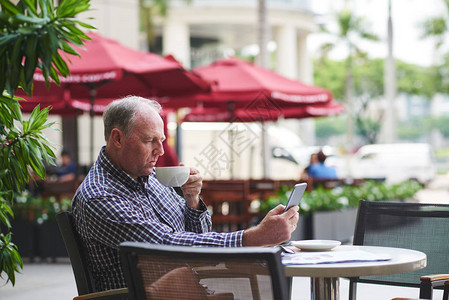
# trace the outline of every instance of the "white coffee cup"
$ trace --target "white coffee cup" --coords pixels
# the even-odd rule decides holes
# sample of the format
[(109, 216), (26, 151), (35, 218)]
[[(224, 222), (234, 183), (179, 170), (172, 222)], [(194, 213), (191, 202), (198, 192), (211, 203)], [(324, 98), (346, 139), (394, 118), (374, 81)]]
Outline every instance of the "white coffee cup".
[(159, 181), (161, 183), (165, 186), (170, 187), (178, 187), (183, 185), (188, 180), (190, 173), (190, 168), (186, 166), (173, 166), (169, 167), (156, 167), (156, 177)]

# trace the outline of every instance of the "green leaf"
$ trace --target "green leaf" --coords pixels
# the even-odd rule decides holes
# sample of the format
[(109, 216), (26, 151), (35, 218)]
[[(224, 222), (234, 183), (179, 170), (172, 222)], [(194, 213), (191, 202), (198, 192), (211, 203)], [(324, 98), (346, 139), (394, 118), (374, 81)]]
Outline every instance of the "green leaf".
[(75, 1), (69, 0), (71, 1), (63, 1), (58, 7), (56, 11), (56, 14), (58, 18), (71, 17), (86, 11), (89, 9), (90, 5), (89, 6), (89, 1)]
[(21, 13), (21, 11), (14, 5), (9, 1), (7, 0), (0, 0), (0, 3), (2, 7), (2, 10), (11, 15), (16, 15)]
[(33, 125), (32, 125), (39, 116), (40, 110), (40, 105), (37, 105), (33, 110), (31, 113), (31, 114), (28, 121), (30, 124), (29, 128), (30, 126), (32, 129)]
[(4, 11), (0, 11), (0, 26), (5, 27), (8, 25), (9, 25), (9, 17)]
[(30, 120), (30, 125), (29, 130), (31, 131), (35, 131), (39, 130), (41, 126), (45, 123), (47, 119), (47, 114), (46, 116), (45, 111), (40, 111), (38, 107), (37, 107), (35, 108), (34, 108), (29, 120)]
[(79, 21), (75, 21), (76, 23), (85, 28), (90, 29), (96, 29), (96, 27), (91, 25), (84, 22)]
[(25, 47), (26, 60), (25, 61), (25, 82), (27, 83), (31, 83), (32, 85), (33, 79), (33, 75), (35, 71), (37, 64), (38, 60), (37, 55), (37, 36), (35, 35), (32, 35), (28, 36), (27, 41)]
[(66, 63), (59, 54), (60, 53), (56, 53), (53, 57), (53, 62), (56, 67), (62, 76), (67, 77), (65, 76), (69, 75), (70, 71)]
[(28, 12), (34, 17), (36, 17), (38, 13), (37, 12), (36, 7), (37, 3), (36, 0), (22, 0), (22, 1), (26, 6), (28, 8)]
[(21, 34), (16, 40), (10, 56), (10, 62), (11, 66), (13, 66), (10, 70), (10, 74), (9, 82), (10, 86), (6, 88), (8, 88), (8, 93), (12, 95), (14, 94), (18, 86), (20, 79), (20, 74), (22, 70), (22, 59), (23, 55), (22, 48), (22, 43), (25, 37)]
[(47, 23), (47, 21), (43, 19), (36, 17), (32, 17), (26, 16), (22, 14), (18, 14), (14, 16), (15, 18), (16, 19), (22, 22), (26, 23), (39, 24), (43, 24)]
[(39, 0), (39, 5), (42, 11), (43, 17), (44, 18), (48, 18), (48, 8), (46, 4), (46, 2), (49, 0)]
[(11, 106), (14, 116), (15, 119), (20, 122), (23, 122), (21, 109), (20, 106), (19, 101), (24, 100), (23, 98), (18, 97), (14, 96), (13, 100), (10, 102)]
[(44, 78), (48, 79), (48, 73), (50, 72), (51, 64), (51, 59), (52, 55), (50, 39), (48, 34), (43, 34), (39, 42), (37, 47), (39, 51), (39, 56), (41, 60)]
[(10, 206), (6, 203), (0, 203), (0, 222), (9, 228), (11, 227), (10, 218), (11, 217), (14, 215), (12, 210)]
[[(44, 159), (45, 159), (47, 163), (51, 163), (54, 164), (54, 159), (50, 159), (52, 158), (56, 158), (56, 156), (52, 149), (47, 145), (45, 144), (44, 143), (42, 148), (45, 149), (46, 152), (48, 156), (46, 158), (44, 155)], [(47, 160), (48, 159), (50, 160)]]
[(46, 1), (47, 5), (47, 10), (49, 14), (53, 15), (54, 9), (53, 1), (49, 0), (51, 1)]
[(0, 72), (0, 90), (3, 91), (5, 90), (6, 86), (7, 77), (6, 66), (7, 66), (6, 61), (7, 60), (6, 56), (0, 56), (0, 70), (5, 70), (4, 72)]
[(31, 151), (30, 160), (31, 165), (33, 172), (37, 174), (41, 179), (45, 179), (46, 175), (46, 172), (45, 167), (42, 162), (40, 153), (36, 147), (32, 153)]
[(19, 34), (14, 33), (12, 34), (5, 35), (0, 37), (0, 47), (5, 47), (4, 50), (9, 49), (4, 46), (9, 43), (13, 40), (17, 39), (19, 36)]
[(59, 85), (60, 83), (59, 75), (54, 67), (52, 66), (50, 69), (50, 76), (55, 82), (55, 83)]
[(68, 43), (66, 41), (62, 40), (61, 43), (61, 49), (65, 52), (74, 55), (79, 56), (79, 53)]

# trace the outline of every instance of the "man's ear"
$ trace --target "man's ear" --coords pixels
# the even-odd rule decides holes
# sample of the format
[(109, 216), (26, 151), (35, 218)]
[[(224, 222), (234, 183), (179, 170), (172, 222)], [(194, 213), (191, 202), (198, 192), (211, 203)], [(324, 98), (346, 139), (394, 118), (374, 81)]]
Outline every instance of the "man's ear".
[(114, 147), (119, 148), (121, 148), (123, 145), (124, 136), (122, 131), (116, 128), (113, 128), (110, 135), (110, 140), (114, 146)]

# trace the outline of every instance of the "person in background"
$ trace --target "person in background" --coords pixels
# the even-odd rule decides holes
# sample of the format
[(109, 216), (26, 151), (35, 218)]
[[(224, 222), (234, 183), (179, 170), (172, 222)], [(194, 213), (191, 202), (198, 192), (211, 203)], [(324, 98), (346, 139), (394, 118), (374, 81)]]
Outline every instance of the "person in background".
[(315, 154), (312, 154), (311, 159), (311, 163), (307, 171), (307, 175), (312, 178), (323, 179), (337, 179), (337, 173), (335, 167), (327, 166), (325, 165), (325, 161), (327, 157), (321, 149), (319, 152), (314, 155)]
[(300, 176), (300, 180), (302, 181), (306, 181), (309, 179), (309, 175), (308, 173), (311, 165), (316, 164), (319, 162), (317, 157), (317, 153), (312, 153), (310, 157), (309, 165), (303, 170)]
[(248, 229), (232, 232), (211, 232), (212, 222), (206, 206), (200, 196), (202, 184), (202, 175), (194, 168), (190, 168), (190, 177), (182, 187), (183, 197), (179, 196), (173, 188), (163, 186), (155, 176), (155, 166), (159, 157), (164, 154), (163, 142), (165, 138), (163, 121), (160, 115), (161, 106), (156, 101), (134, 96), (129, 96), (109, 103), (103, 116), (106, 145), (102, 147), (97, 160), (78, 189), (72, 201), (72, 210), (76, 228), (87, 251), (87, 258), (98, 290), (121, 288), (126, 286), (120, 263), (119, 244), (125, 241), (136, 241), (168, 245), (213, 247), (272, 246), (288, 241), (297, 225), (299, 207), (295, 206), (283, 213), (284, 206), (280, 205), (270, 211), (258, 225)]
[(62, 150), (61, 155), (61, 165), (56, 168), (55, 173), (57, 177), (57, 181), (61, 182), (65, 182), (70, 181), (75, 179), (77, 175), (77, 168), (76, 164), (72, 161), (71, 157), (67, 150)]

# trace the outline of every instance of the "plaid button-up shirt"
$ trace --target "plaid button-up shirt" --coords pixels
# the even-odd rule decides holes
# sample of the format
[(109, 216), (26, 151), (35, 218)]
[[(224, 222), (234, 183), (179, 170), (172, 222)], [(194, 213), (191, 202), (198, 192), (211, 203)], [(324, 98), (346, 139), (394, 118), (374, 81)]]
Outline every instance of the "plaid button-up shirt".
[(125, 241), (138, 241), (161, 244), (192, 246), (235, 247), (242, 246), (242, 231), (227, 233), (221, 233), (211, 232), (211, 219), (203, 202), (199, 210), (193, 209), (186, 205), (185, 200), (181, 197), (171, 188), (166, 187), (159, 183), (153, 171), (151, 175), (134, 179), (113, 164), (107, 157), (103, 146), (97, 160), (78, 189), (73, 199), (72, 208), (76, 227), (87, 250), (89, 264), (98, 290), (104, 290), (125, 287), (126, 285), (120, 263), (118, 248), (119, 244)]

